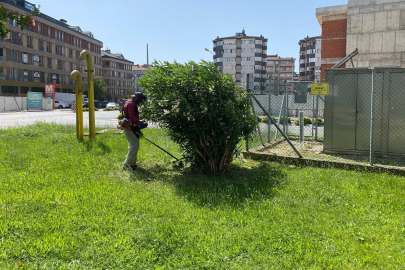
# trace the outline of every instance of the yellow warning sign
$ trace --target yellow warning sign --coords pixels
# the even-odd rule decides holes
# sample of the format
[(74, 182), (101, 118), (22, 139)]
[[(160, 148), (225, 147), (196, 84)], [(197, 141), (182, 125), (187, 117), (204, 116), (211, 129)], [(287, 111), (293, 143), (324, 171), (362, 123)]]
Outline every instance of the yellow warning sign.
[(312, 83), (311, 86), (311, 95), (329, 95), (329, 83)]

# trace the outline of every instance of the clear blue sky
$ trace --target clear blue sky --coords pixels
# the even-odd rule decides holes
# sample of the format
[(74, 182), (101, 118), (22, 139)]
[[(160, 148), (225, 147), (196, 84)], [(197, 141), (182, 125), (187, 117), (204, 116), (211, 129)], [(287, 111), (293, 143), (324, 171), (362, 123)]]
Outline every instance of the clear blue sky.
[(212, 60), (212, 55), (203, 49), (207, 48), (212, 51), (212, 42), (217, 36), (222, 37), (231, 36), (240, 31), (244, 28), (247, 35), (257, 36), (262, 35), (268, 39), (268, 54), (277, 54), (281, 56), (298, 58), (299, 54), (298, 41), (307, 36), (321, 35), (321, 29), (315, 16), (316, 8), (328, 6), (347, 4), (348, 0), (309, 0), (305, 1), (291, 0), (286, 1), (264, 0), (260, 1), (232, 0), (207, 0), (203, 1), (189, 0), (118, 0), (114, 1), (106, 0), (72, 0), (68, 1), (42, 0), (30, 0), (30, 2), (41, 6), (40, 11), (56, 19), (66, 19), (69, 25), (79, 25), (83, 31), (91, 31), (95, 38), (102, 41), (105, 49), (108, 47), (113, 53), (123, 53), (126, 58), (137, 64), (146, 64), (146, 44), (149, 43), (149, 63), (154, 59), (162, 61), (177, 61), (182, 63), (188, 61)]

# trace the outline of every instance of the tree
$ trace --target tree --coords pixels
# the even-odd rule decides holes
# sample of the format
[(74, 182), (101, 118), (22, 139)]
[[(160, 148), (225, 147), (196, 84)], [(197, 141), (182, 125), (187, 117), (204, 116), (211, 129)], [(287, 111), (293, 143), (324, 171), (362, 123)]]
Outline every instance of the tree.
[(32, 14), (25, 14), (25, 15), (18, 12), (10, 12), (5, 9), (1, 4), (0, 7), (0, 36), (4, 39), (8, 38), (8, 32), (9, 32), (6, 27), (7, 22), (6, 19), (12, 20), (10, 21), (16, 20), (17, 24), (21, 27), (21, 31), (26, 27), (30, 25), (35, 26), (35, 20), (31, 18), (33, 17), (31, 16), (35, 16), (39, 14), (39, 6), (35, 8)]
[[(95, 100), (99, 100), (101, 99), (103, 94), (104, 94), (104, 82), (102, 77), (95, 77), (93, 82), (94, 94), (94, 98)], [(83, 94), (87, 96), (88, 96), (88, 88), (87, 86), (87, 90), (83, 91)]]
[(104, 89), (104, 84), (103, 77), (95, 77), (94, 82), (94, 97), (96, 100), (100, 100), (102, 96), (103, 95), (105, 90)]
[(253, 132), (257, 123), (255, 117), (252, 113), (249, 95), (243, 88), (235, 84), (232, 77), (228, 74), (222, 74), (212, 62), (206, 62), (196, 63), (192, 61), (183, 65), (176, 62), (172, 63), (164, 62), (165, 63), (155, 62), (153, 69), (149, 69), (139, 82), (149, 100), (143, 109), (148, 112), (152, 120), (159, 122), (162, 127), (166, 129), (168, 134), (172, 140), (179, 144), (184, 154), (184, 159), (199, 167), (212, 172), (220, 172), (228, 169), (232, 161), (234, 155), (238, 150), (237, 146), (243, 137), (247, 136)]

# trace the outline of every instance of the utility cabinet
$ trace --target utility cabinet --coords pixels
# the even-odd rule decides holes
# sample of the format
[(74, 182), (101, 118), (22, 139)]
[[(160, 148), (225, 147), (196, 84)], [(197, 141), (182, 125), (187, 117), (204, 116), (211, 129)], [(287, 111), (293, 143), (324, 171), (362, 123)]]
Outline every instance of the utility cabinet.
[(373, 144), (375, 153), (401, 155), (405, 154), (405, 69), (399, 68), (378, 68), (372, 69), (358, 68), (346, 69), (326, 69), (326, 80), (330, 85), (329, 96), (325, 96), (324, 150), (331, 152), (370, 152), (371, 127), (372, 90), (374, 86), (374, 115)]

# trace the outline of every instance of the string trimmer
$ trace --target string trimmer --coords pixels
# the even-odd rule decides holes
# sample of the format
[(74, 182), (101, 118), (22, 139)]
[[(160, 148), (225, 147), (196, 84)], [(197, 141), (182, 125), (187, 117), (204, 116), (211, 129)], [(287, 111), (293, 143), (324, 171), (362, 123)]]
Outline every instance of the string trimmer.
[(144, 136), (144, 135), (141, 131), (140, 127), (139, 126), (135, 126), (131, 127), (129, 124), (129, 120), (125, 118), (119, 121), (119, 123), (118, 128), (122, 130), (126, 129), (131, 130), (139, 138), (143, 137), (146, 140), (176, 160), (172, 162), (174, 167), (182, 168), (184, 166), (183, 162), (179, 159), (177, 158), (166, 150), (161, 147)]
[(174, 161), (173, 164), (175, 167), (182, 168), (184, 165), (182, 161), (161, 147), (144, 136), (142, 132), (141, 134), (141, 138), (142, 137), (149, 142), (164, 152), (169, 155), (177, 161)]

